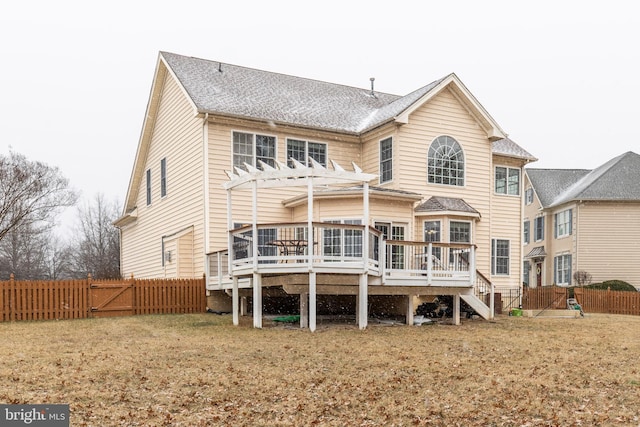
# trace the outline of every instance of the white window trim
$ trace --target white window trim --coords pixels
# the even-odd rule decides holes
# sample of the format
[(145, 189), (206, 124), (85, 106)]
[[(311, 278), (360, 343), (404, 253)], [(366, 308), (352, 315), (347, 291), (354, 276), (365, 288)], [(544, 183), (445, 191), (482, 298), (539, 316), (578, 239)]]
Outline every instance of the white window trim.
[(568, 215), (572, 215), (572, 210), (573, 209), (569, 208), (562, 211), (556, 212), (554, 215), (556, 219), (554, 222), (555, 232), (555, 238), (558, 239), (565, 238), (571, 236), (572, 232), (570, 231), (569, 226), (572, 225), (572, 219), (567, 217), (567, 222), (565, 222), (565, 233), (560, 235), (559, 230), (559, 223), (557, 220), (559, 214), (567, 213)]
[(561, 283), (559, 279), (555, 284), (559, 286), (570, 286), (572, 278), (571, 276), (573, 272), (573, 257), (572, 253), (568, 252), (558, 253), (554, 258), (554, 268), (553, 277), (558, 280), (558, 271), (559, 273), (558, 266), (558, 262), (556, 260), (563, 259), (566, 257), (570, 257), (570, 262), (568, 266), (569, 273), (568, 282), (562, 282)]
[[(533, 235), (533, 239), (532, 240), (534, 243), (544, 241), (545, 239), (546, 230), (545, 229), (547, 225), (544, 223), (548, 222), (544, 219), (546, 217), (542, 215), (534, 218), (533, 222), (533, 226), (531, 229), (531, 234)], [(542, 218), (543, 224), (542, 236), (539, 240), (537, 237), (537, 229), (536, 222), (538, 218)]]
[[(427, 155), (426, 170), (427, 179), (426, 181), (427, 185), (433, 185), (440, 186), (448, 188), (454, 187), (455, 188), (465, 188), (468, 180), (467, 172), (468, 168), (468, 158), (464, 147), (458, 139), (449, 134), (441, 134), (434, 138), (433, 138), (427, 147)], [(462, 152), (464, 161), (463, 170), (464, 176), (462, 185), (454, 185), (441, 183), (429, 182), (429, 152), (432, 144), (439, 138), (445, 136), (452, 138), (459, 145)]]
[[(474, 240), (473, 239), (473, 225), (472, 221), (461, 220), (455, 219), (448, 219), (447, 224), (447, 238), (446, 242), (451, 243), (467, 243), (471, 244)], [(469, 225), (469, 242), (452, 242), (451, 239), (451, 223), (453, 222), (468, 223)], [(443, 237), (442, 234), (442, 229), (441, 232), (441, 237)], [(445, 242), (444, 238), (442, 242)]]
[[(395, 146), (394, 141), (395, 143), (393, 136), (389, 136), (384, 138), (379, 139), (378, 144), (378, 149), (379, 159), (378, 163), (379, 171), (379, 184), (385, 184), (392, 183), (394, 179), (394, 150)], [(382, 153), (381, 146), (382, 142), (388, 139), (392, 140), (391, 141), (391, 157), (390, 161), (391, 165), (391, 180), (382, 181), (383, 172), (382, 169)]]
[[(506, 166), (507, 165), (494, 165), (493, 186), (493, 190), (495, 195), (501, 196), (520, 197), (522, 193), (522, 168)], [(497, 168), (502, 168), (506, 169), (505, 193), (500, 193), (496, 191), (496, 174)], [(518, 170), (519, 172), (518, 190), (518, 194), (509, 194), (509, 170)]]
[(270, 134), (257, 131), (234, 129), (232, 129), (230, 136), (230, 147), (231, 153), (230, 164), (231, 170), (234, 170), (234, 139), (233, 137), (234, 133), (250, 134), (253, 136), (252, 147), (252, 157), (253, 165), (251, 166), (257, 167), (256, 144), (256, 135), (268, 137), (273, 137), (275, 141), (275, 146), (274, 159), (278, 160), (278, 136), (274, 134)]
[[(289, 140), (301, 141), (305, 143), (305, 153), (306, 155), (305, 164), (308, 159), (309, 155), (309, 143), (323, 145), (325, 148), (325, 160), (327, 164), (323, 165), (326, 167), (329, 161), (329, 144), (322, 142), (305, 139), (301, 138), (291, 137), (285, 137), (285, 156), (287, 156), (284, 163), (288, 163), (289, 159), (287, 155), (288, 151), (288, 146)], [(276, 149), (277, 147), (277, 139), (276, 141)], [(267, 136), (269, 135), (264, 135)]]
[[(503, 238), (491, 238), (490, 264), (491, 268), (491, 275), (497, 277), (511, 277), (512, 245), (512, 240)], [(498, 241), (507, 241), (509, 245), (508, 266), (507, 264), (508, 273), (497, 273), (494, 271), (497, 266), (494, 262), (493, 249), (494, 242)]]
[[(534, 197), (534, 191), (532, 187), (529, 187), (524, 191), (525, 195), (525, 205), (529, 205), (533, 203)], [(527, 194), (531, 194), (531, 198), (530, 201), (527, 197)]]

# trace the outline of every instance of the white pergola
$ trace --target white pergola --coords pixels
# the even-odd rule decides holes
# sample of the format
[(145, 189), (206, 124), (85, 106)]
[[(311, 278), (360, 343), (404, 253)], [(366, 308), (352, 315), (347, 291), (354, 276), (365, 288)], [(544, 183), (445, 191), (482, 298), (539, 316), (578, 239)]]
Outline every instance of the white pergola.
[[(378, 175), (365, 173), (353, 162), (353, 171), (347, 171), (334, 161), (330, 161), (334, 169), (329, 169), (309, 157), (309, 167), (294, 159), (290, 159), (294, 167), (290, 167), (282, 162), (276, 161), (275, 167), (258, 160), (261, 170), (245, 163), (246, 170), (235, 166), (235, 173), (226, 171), (230, 180), (222, 185), (227, 191), (227, 209), (228, 229), (233, 230), (232, 207), (232, 194), (234, 190), (252, 190), (252, 224), (253, 236), (258, 236), (258, 189), (263, 188), (292, 187), (307, 187), (307, 219), (308, 235), (313, 236), (313, 192), (315, 186), (362, 184), (363, 204), (363, 224), (367, 227), (370, 221), (369, 204), (369, 182)], [(308, 298), (308, 320), (306, 316), (306, 295), (301, 295), (301, 323), (304, 327), (307, 323), (311, 331), (316, 331), (316, 273), (313, 268), (312, 251), (309, 251), (307, 264), (309, 277)], [(255, 262), (252, 279), (253, 299), (253, 323), (256, 328), (262, 328), (262, 279)], [(361, 330), (367, 327), (367, 290), (368, 276), (366, 262), (359, 278), (358, 303), (358, 324)], [(232, 273), (233, 277), (232, 299), (233, 321), (234, 325), (239, 325), (239, 300), (238, 277)], [(369, 234), (365, 230), (363, 237), (363, 248), (369, 248)], [(253, 238), (253, 254), (258, 254), (258, 238)], [(232, 239), (228, 238), (228, 254), (232, 254)], [(228, 271), (232, 272), (231, 257)]]

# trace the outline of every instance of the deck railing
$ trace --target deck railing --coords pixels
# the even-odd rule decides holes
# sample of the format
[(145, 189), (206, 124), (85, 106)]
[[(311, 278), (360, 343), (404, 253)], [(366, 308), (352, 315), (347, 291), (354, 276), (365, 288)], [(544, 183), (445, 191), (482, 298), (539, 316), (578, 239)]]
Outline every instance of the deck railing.
[[(302, 272), (312, 268), (319, 272), (350, 273), (366, 272), (370, 275), (381, 277), (383, 282), (395, 285), (394, 280), (407, 280), (406, 285), (430, 284), (444, 281), (477, 287), (480, 294), (488, 294), (481, 281), (477, 283), (475, 265), (475, 248), (474, 244), (458, 243), (448, 244), (398, 240), (383, 240), (381, 231), (361, 225), (320, 222), (311, 222), (311, 233), (307, 222), (279, 223), (248, 225), (229, 231), (230, 249), (208, 254), (208, 269), (209, 285), (215, 287), (231, 282), (231, 274), (248, 276), (253, 272), (269, 273)], [(365, 244), (365, 229), (367, 233), (368, 251), (362, 251)], [(258, 238), (254, 240), (254, 230)]]
[[(250, 225), (230, 230), (231, 254), (229, 265), (232, 272), (251, 266), (269, 269), (269, 264), (295, 263), (313, 265), (320, 263), (340, 263), (363, 268), (375, 272), (379, 269), (379, 252), (381, 233), (373, 228), (368, 227), (366, 237), (364, 225), (313, 222), (310, 230), (307, 223), (277, 223), (256, 225), (257, 239), (254, 238), (254, 228)], [(363, 252), (365, 237), (368, 241), (368, 250)]]

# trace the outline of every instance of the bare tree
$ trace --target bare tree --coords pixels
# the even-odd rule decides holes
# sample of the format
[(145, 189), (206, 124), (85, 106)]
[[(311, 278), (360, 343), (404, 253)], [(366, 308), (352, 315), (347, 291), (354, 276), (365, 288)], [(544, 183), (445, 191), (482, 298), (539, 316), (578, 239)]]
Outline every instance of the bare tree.
[(110, 203), (105, 200), (103, 194), (98, 194), (91, 203), (86, 203), (83, 207), (79, 207), (77, 238), (73, 245), (73, 269), (76, 276), (83, 276), (89, 273), (95, 278), (120, 278), (120, 251), (119, 230), (112, 224), (121, 212), (117, 202)]
[(62, 208), (74, 205), (77, 199), (77, 193), (69, 188), (69, 182), (58, 169), (37, 161), (31, 161), (21, 154), (10, 152), (8, 156), (0, 154), (0, 242), (12, 230), (22, 225), (31, 224), (37, 226), (41, 223), (51, 223)]
[(582, 270), (581, 270), (574, 272), (573, 277), (574, 281), (580, 286), (585, 286), (590, 284), (592, 280), (592, 275), (586, 271)]

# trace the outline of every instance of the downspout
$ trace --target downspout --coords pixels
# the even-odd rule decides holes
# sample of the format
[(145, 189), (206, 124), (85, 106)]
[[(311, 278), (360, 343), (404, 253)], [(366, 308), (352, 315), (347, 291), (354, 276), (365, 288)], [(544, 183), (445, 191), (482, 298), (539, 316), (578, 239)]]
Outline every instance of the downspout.
[(204, 237), (204, 264), (205, 268), (204, 271), (208, 278), (210, 275), (208, 258), (207, 254), (211, 252), (210, 247), (211, 247), (210, 240), (210, 204), (209, 181), (209, 163), (208, 134), (208, 120), (209, 114), (205, 112), (203, 119), (203, 192), (204, 190), (203, 199), (203, 207), (204, 225), (203, 229)]

